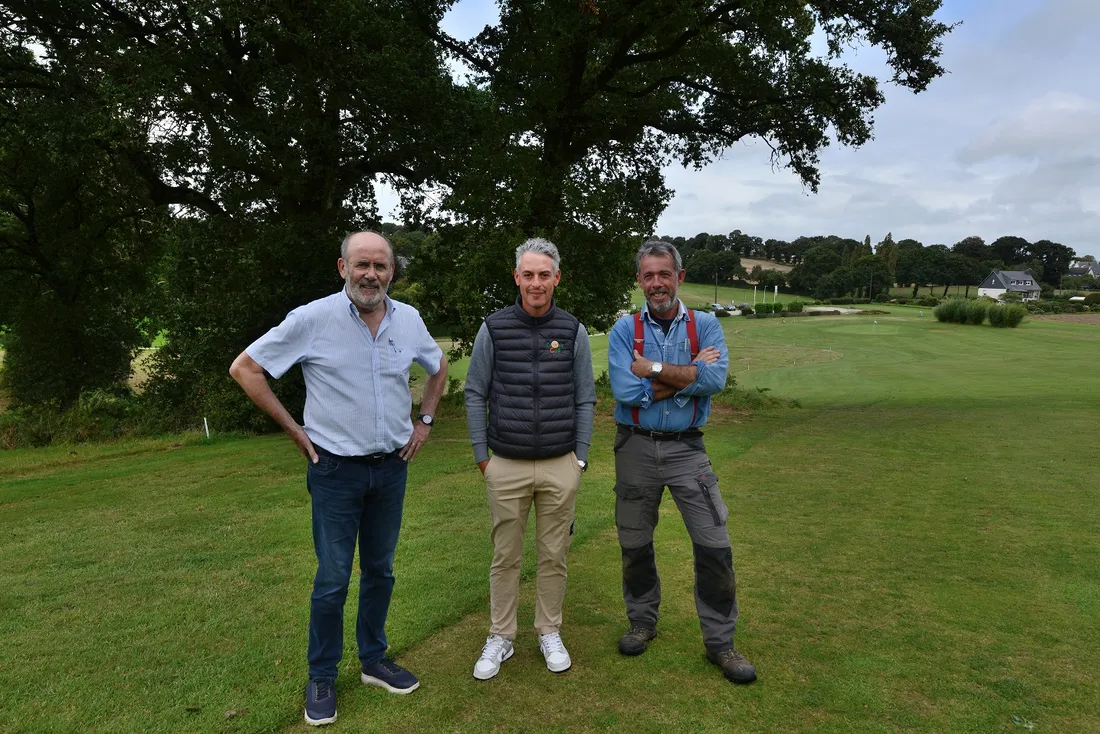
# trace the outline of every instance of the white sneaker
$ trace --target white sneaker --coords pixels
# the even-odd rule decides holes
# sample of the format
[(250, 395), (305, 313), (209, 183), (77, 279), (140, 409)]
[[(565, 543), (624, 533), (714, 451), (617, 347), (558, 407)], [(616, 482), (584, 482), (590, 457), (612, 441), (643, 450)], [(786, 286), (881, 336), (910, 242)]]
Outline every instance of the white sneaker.
[(538, 636), (540, 648), (545, 659), (548, 670), (555, 673), (563, 672), (571, 668), (571, 659), (562, 641), (560, 634), (555, 632)]
[(510, 658), (514, 653), (513, 642), (496, 635), (491, 635), (487, 639), (480, 656), (474, 667), (473, 676), (479, 680), (487, 680), (496, 676), (500, 669), (502, 662)]

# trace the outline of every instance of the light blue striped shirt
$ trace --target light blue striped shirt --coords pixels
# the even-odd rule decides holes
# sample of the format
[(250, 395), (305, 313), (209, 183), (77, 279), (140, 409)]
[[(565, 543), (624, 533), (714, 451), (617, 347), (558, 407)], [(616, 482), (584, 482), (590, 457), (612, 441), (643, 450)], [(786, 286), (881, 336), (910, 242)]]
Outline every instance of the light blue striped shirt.
[(290, 312), (284, 321), (251, 344), (245, 352), (277, 380), (294, 365), (301, 363), (307, 392), (303, 425), (310, 440), (336, 455), (353, 456), (395, 451), (407, 443), (412, 433), (409, 369), (415, 360), (431, 376), (439, 371), (442, 354), (415, 307), (385, 298), (386, 313), (374, 337), (343, 289), (336, 294), (313, 301)]

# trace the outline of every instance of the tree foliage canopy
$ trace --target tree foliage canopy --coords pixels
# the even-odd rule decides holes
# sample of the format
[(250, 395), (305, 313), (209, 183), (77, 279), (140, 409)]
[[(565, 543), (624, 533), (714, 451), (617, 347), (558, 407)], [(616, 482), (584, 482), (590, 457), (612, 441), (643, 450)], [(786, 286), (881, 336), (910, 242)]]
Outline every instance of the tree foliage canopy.
[[(511, 250), (525, 237), (544, 234), (558, 243), (564, 255), (560, 302), (593, 327), (607, 326), (632, 284), (632, 250), (650, 233), (671, 195), (660, 170), (671, 161), (702, 167), (747, 136), (759, 138), (813, 190), (819, 185), (819, 152), (832, 141), (859, 146), (872, 137), (872, 113), (884, 100), (881, 80), (850, 68), (843, 52), (858, 44), (885, 50), (889, 82), (919, 92), (941, 74), (941, 42), (951, 28), (935, 18), (939, 0), (845, 0), (754, 3), (688, 0), (586, 0), (574, 5), (502, 0), (499, 19), (468, 40), (451, 37), (440, 28), (450, 0), (292, 2), (279, 0), (11, 0), (0, 7), (0, 86), (9, 100), (31, 88), (54, 100), (79, 99), (97, 114), (92, 134), (74, 138), (123, 178), (139, 209), (175, 220), (159, 229), (164, 258), (148, 258), (144, 265), (163, 285), (157, 313), (172, 339), (158, 366), (159, 394), (192, 412), (231, 387), (223, 369), (236, 351), (302, 301), (338, 288), (333, 266), (335, 244), (346, 230), (377, 224), (374, 184), (382, 179), (400, 191), (408, 225), (431, 228), (433, 236), (407, 246), (426, 316), (468, 341), (485, 313), (511, 300)], [(762, 244), (732, 237), (709, 250), (743, 256)], [(448, 61), (470, 71), (457, 81)], [(825, 38), (824, 54), (812, 45)]]

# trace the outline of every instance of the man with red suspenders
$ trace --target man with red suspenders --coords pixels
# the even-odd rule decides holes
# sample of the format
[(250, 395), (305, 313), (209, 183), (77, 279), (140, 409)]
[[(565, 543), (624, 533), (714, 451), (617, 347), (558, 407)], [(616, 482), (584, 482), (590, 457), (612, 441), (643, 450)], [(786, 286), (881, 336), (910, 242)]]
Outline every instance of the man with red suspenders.
[(707, 659), (722, 669), (725, 678), (735, 683), (750, 683), (756, 679), (755, 668), (734, 647), (733, 640), (738, 611), (731, 546), (726, 523), (728, 513), (704, 446), (701, 429), (710, 413), (710, 397), (725, 387), (729, 359), (722, 330), (715, 315), (687, 309), (677, 297), (685, 276), (679, 252), (670, 243), (649, 239), (637, 252), (637, 280), (647, 300), (640, 313), (620, 318), (609, 334), (609, 375), (615, 399), (616, 524), (622, 553), (623, 575), (622, 588), (630, 628), (618, 641), (622, 655), (640, 655), (656, 635), (661, 590), (652, 542), (662, 496), (666, 485), (682, 516), (693, 543), (695, 574), (695, 598)]

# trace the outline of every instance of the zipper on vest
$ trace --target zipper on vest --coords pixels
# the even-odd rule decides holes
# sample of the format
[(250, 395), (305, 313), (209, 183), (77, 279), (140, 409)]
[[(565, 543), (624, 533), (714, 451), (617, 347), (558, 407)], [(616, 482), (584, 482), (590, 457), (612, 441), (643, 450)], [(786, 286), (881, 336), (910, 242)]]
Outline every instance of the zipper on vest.
[(540, 427), (540, 372), (541, 368), (540, 359), (541, 355), (540, 346), (540, 334), (537, 328), (533, 330), (534, 364), (533, 386), (534, 414), (534, 421), (535, 425), (533, 426), (534, 450), (536, 457), (541, 446), (539, 425)]

